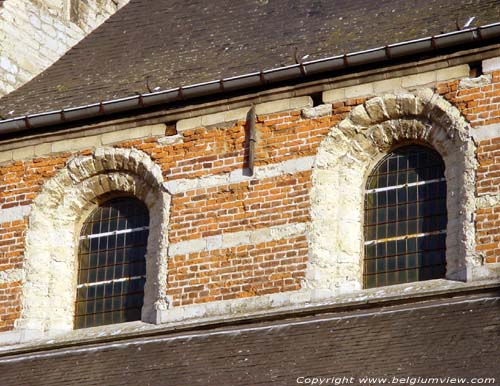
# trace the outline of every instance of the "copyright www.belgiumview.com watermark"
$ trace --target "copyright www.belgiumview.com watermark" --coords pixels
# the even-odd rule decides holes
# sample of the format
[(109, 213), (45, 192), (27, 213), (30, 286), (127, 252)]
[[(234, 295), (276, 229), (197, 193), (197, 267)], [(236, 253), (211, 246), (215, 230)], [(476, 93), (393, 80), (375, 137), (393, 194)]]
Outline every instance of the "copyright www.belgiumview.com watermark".
[(365, 386), (391, 385), (412, 386), (437, 385), (445, 386), (452, 385), (460, 385), (464, 386), (477, 385), (497, 385), (495, 377), (452, 377), (448, 376), (444, 377), (413, 377), (395, 376), (373, 377), (358, 377), (336, 376), (301, 376), (296, 378), (296, 384), (321, 386), (319, 385), (333, 385), (338, 386), (342, 385)]

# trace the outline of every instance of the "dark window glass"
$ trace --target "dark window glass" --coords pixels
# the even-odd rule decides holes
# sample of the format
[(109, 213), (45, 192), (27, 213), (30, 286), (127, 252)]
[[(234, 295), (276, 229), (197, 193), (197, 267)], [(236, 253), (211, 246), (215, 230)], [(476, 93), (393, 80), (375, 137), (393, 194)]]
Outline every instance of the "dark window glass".
[(446, 228), (447, 222), (446, 199), (446, 183), (444, 175), (444, 164), (439, 154), (435, 151), (422, 146), (406, 146), (397, 149), (386, 156), (374, 169), (367, 182), (365, 196), (364, 238), (365, 242), (364, 287), (369, 288), (416, 281), (420, 281), (445, 277), (446, 262), (445, 257)]
[(146, 267), (145, 258), (149, 228), (149, 216), (147, 208), (140, 200), (133, 198), (121, 198), (108, 201), (100, 205), (87, 219), (82, 228), (79, 249), (79, 263), (75, 323), (75, 329), (136, 320), (140, 320), (143, 301), (144, 287), (146, 279)]

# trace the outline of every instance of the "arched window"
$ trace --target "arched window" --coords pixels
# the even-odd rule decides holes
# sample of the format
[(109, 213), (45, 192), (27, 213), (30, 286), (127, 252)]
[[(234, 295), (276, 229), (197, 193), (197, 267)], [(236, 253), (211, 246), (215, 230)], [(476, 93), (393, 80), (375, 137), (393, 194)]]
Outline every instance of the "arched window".
[(141, 319), (141, 309), (143, 305), (144, 289), (146, 278), (146, 263), (145, 258), (149, 228), (149, 215), (148, 210), (144, 203), (136, 198), (123, 197), (106, 201), (93, 211), (84, 223), (80, 236), (79, 251), (79, 261), (75, 324), (75, 328), (82, 328)]
[(446, 233), (447, 221), (446, 198), (446, 183), (444, 175), (444, 164), (438, 152), (423, 146), (412, 145), (397, 148), (379, 162), (368, 178), (365, 194), (364, 217), (364, 287), (369, 288), (445, 277), (446, 267)]

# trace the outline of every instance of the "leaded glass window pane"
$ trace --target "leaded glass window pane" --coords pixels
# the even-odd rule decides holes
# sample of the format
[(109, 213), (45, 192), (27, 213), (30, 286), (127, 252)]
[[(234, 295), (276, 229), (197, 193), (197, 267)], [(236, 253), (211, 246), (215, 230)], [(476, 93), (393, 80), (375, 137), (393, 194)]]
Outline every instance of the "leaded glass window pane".
[(388, 285), (441, 278), (445, 277), (446, 262), (445, 255), (447, 218), (446, 201), (446, 183), (444, 175), (444, 164), (439, 154), (433, 150), (422, 146), (405, 146), (395, 150), (382, 159), (368, 178), (365, 195), (364, 228), (365, 249), (364, 270), (364, 288), (370, 288)]
[(79, 263), (75, 323), (75, 329), (136, 320), (140, 320), (146, 277), (146, 265), (145, 258), (149, 228), (149, 216), (147, 208), (140, 200), (133, 198), (117, 198), (104, 203), (91, 213), (83, 225), (79, 245)]

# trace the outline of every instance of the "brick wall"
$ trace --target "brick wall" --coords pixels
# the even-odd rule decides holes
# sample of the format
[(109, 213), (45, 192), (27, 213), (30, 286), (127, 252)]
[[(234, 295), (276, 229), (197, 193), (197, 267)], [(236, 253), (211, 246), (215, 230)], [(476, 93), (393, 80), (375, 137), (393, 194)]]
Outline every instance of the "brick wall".
[(0, 224), (0, 247), (2, 251), (0, 262), (0, 271), (4, 271), (22, 268), (24, 244), (24, 239), (26, 228), (28, 224), (27, 220), (19, 220), (17, 221), (7, 222)]
[(499, 186), (500, 182), (500, 138), (494, 138), (479, 142), (478, 153), (478, 158), (480, 165), (478, 169), (478, 177), (477, 192), (479, 196), (490, 194), (498, 194), (500, 190)]
[(0, 332), (13, 330), (15, 321), (20, 317), (21, 309), (21, 303), (22, 281), (15, 281), (17, 282), (4, 283), (0, 283)]
[[(500, 192), (500, 138), (494, 138), (479, 142), (478, 155), (479, 165), (477, 179), (477, 193), (479, 197), (498, 196)], [(490, 207), (478, 209), (476, 221), (477, 227), (477, 249), (483, 253), (487, 263), (500, 263), (500, 203), (497, 203)], [(496, 122), (500, 122), (500, 118), (493, 118)], [(497, 96), (496, 101), (500, 100)], [(500, 112), (499, 108), (496, 113)], [(500, 90), (496, 92), (500, 93)]]
[[(475, 87), (461, 89), (459, 80), (438, 85), (437, 90), (458, 108), (470, 123), (473, 128), (490, 127), (500, 124), (500, 71), (494, 71), (488, 75), (490, 82), (482, 82)], [(500, 136), (478, 141), (477, 156), (479, 164), (477, 172), (476, 189), (477, 197), (491, 197), (495, 199), (500, 193)], [(478, 207), (476, 215), (476, 249), (483, 255), (486, 263), (500, 263), (500, 205), (494, 205), (489, 207)]]
[(477, 230), (477, 250), (482, 252), (484, 254), (486, 263), (500, 263), (500, 205), (492, 208), (482, 208), (478, 209), (476, 222)]
[[(138, 149), (148, 154), (161, 169), (165, 181), (176, 186), (170, 206), (169, 240), (171, 251), (168, 262), (168, 293), (174, 307), (296, 290), (300, 289), (306, 270), (308, 254), (307, 226), (310, 221), (311, 166), (300, 166), (314, 156), (330, 128), (345, 118), (354, 107), (365, 102), (372, 95), (365, 95), (330, 102), (333, 113), (308, 119), (299, 108), (284, 112), (259, 114), (257, 118), (256, 166), (260, 171), (255, 178), (245, 177), (230, 183), (219, 178), (242, 170), (246, 165), (247, 154), (246, 121), (240, 120), (176, 131), (171, 128), (150, 137), (113, 142), (114, 147)], [(92, 148), (75, 151), (65, 151), (3, 164), (0, 168), (0, 208), (19, 218), (19, 208), (29, 207), (45, 182), (64, 166), (70, 157), (92, 153)], [(22, 269), (24, 236), (28, 224), (26, 215), (21, 215), (21, 220), (4, 221), (0, 226), (0, 331), (12, 329), (20, 310), (20, 280), (2, 282), (1, 272)], [(493, 72), (489, 84), (465, 89), (458, 80), (435, 83), (436, 90), (458, 108), (471, 122), (475, 129), (500, 122), (500, 72)], [(489, 138), (479, 142), (477, 152), (479, 164), (477, 175), (477, 197), (490, 196), (498, 200), (500, 177), (500, 138)], [(478, 206), (476, 221), (477, 250), (485, 254), (487, 263), (500, 262), (500, 200), (495, 204)], [(221, 235), (235, 235), (235, 239), (225, 244), (216, 238)], [(304, 224), (299, 230), (286, 228)], [(275, 229), (274, 233), (262, 235), (268, 229)], [(214, 247), (205, 247), (214, 241)], [(296, 162), (290, 169), (290, 161)]]
[(474, 87), (463, 89), (458, 88), (460, 84), (458, 80), (451, 82), (438, 84), (437, 91), (456, 106), (462, 113), (470, 123), (472, 127), (474, 127), (500, 123), (500, 71), (490, 73), (491, 83), (480, 85)]
[(19, 161), (7, 166), (0, 167), (0, 207), (3, 209), (19, 206), (30, 205), (38, 192), (39, 192), (44, 181), (53, 176), (57, 170), (63, 167), (69, 155), (70, 154), (64, 154), (54, 157), (38, 158), (28, 161)]
[(301, 172), (293, 175), (253, 181), (210, 188), (193, 190), (188, 192), (174, 195), (172, 201), (169, 239), (173, 243), (186, 240), (217, 235), (223, 232), (237, 232), (252, 229), (308, 221), (308, 193), (310, 186), (310, 172)]
[[(190, 190), (172, 195), (169, 240), (173, 244), (228, 233), (234, 233), (299, 223), (307, 223), (309, 219), (310, 170), (277, 176)], [(248, 245), (171, 256), (169, 262), (168, 287), (175, 306), (252, 296), (299, 289), (305, 271), (307, 255), (307, 241), (304, 235)], [(150, 155), (161, 168), (167, 181), (208, 177), (243, 169), (245, 165), (245, 121), (238, 121), (227, 128), (210, 127), (183, 131), (181, 144), (163, 145), (156, 137), (115, 143), (117, 147), (138, 149)], [(287, 160), (312, 155), (333, 122), (331, 116), (310, 120), (303, 120), (299, 111), (259, 116), (259, 131), (257, 165), (275, 165)], [(71, 156), (91, 154), (91, 148), (72, 153), (67, 152), (10, 163), (0, 168), (0, 204), (2, 209), (13, 209), (30, 205), (46, 181), (62, 168)], [(27, 220), (2, 224), (0, 247), (0, 270), (18, 269), (22, 266), (23, 234), (27, 226)], [(19, 297), (9, 297), (10, 301), (0, 306), (0, 315), (9, 313), (10, 307), (19, 307)]]
[(307, 240), (305, 236), (225, 249), (221, 249), (178, 256), (172, 256), (169, 262), (169, 279), (168, 294), (174, 298), (173, 305), (177, 306), (242, 297), (255, 296), (273, 293), (300, 289), (307, 261)]

